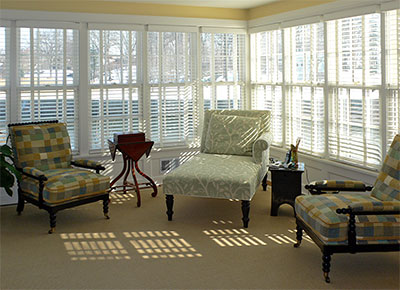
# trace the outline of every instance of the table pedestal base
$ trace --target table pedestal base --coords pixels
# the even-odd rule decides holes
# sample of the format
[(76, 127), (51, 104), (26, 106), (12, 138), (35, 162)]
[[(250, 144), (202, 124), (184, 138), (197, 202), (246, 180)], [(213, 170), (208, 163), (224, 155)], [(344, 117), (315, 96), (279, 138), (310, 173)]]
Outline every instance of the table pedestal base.
[[(148, 176), (139, 169), (138, 165), (138, 161), (135, 161), (127, 155), (123, 154), (123, 158), (124, 162), (123, 168), (120, 174), (115, 178), (111, 181), (110, 185), (112, 192), (121, 192), (125, 194), (128, 191), (135, 190), (137, 197), (137, 206), (139, 207), (141, 206), (141, 202), (140, 189), (149, 188), (149, 187), (153, 188), (152, 198), (157, 196), (157, 187), (154, 181)], [(141, 175), (148, 180), (148, 182), (142, 183), (138, 183), (135, 172), (135, 170)], [(113, 186), (123, 175), (124, 176), (123, 185)], [(132, 176), (134, 183), (127, 181), (130, 172)]]

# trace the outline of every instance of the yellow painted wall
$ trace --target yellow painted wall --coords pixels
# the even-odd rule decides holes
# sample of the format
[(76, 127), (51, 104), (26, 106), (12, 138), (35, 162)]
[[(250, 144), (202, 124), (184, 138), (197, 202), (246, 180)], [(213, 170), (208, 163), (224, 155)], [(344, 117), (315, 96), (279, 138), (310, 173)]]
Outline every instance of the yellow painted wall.
[(280, 0), (280, 1), (261, 6), (254, 8), (248, 10), (248, 20), (250, 20), (262, 17), (269, 16), (281, 13), (300, 9), (323, 4), (336, 1), (337, 0)]
[(337, 0), (281, 0), (260, 7), (248, 9), (219, 8), (213, 7), (201, 7), (144, 3), (118, 2), (91, 0), (0, 0), (0, 9), (33, 10), (40, 11), (63, 12), (100, 13), (113, 14), (136, 15), (161, 16), (201, 18), (241, 20), (248, 20), (280, 13), (303, 8), (335, 1)]

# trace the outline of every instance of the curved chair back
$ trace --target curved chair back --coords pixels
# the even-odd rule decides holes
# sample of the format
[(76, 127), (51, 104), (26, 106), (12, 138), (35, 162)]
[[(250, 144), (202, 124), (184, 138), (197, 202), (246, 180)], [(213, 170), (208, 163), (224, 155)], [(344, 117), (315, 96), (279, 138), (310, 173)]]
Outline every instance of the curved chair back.
[(68, 168), (71, 164), (72, 155), (70, 143), (70, 139), (65, 123), (43, 122), (45, 123), (10, 124), (9, 129), (12, 147), (14, 152), (15, 162), (16, 168), (33, 167), (43, 171), (46, 170), (60, 168)]
[(374, 197), (384, 201), (400, 200), (400, 134), (397, 134), (394, 139), (387, 154), (371, 194)]

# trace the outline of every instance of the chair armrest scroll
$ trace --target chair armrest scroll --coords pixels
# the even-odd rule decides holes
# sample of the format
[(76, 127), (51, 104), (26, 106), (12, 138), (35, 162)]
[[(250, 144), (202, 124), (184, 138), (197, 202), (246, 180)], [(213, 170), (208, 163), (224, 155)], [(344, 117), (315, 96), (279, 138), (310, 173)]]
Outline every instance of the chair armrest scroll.
[(331, 180), (322, 180), (318, 181), (314, 181), (304, 187), (312, 194), (320, 194), (329, 192), (332, 193), (337, 193), (341, 191), (361, 191), (363, 192), (372, 190), (372, 186), (369, 186), (360, 181), (347, 180), (343, 181)]
[(272, 134), (268, 132), (266, 132), (261, 135), (253, 144), (252, 153), (253, 161), (256, 163), (261, 163), (263, 160), (263, 152), (269, 148), (271, 144), (272, 140)]
[(74, 166), (90, 169), (96, 170), (97, 174), (100, 170), (104, 170), (106, 168), (100, 164), (100, 162), (84, 159), (76, 159), (78, 160), (74, 160), (70, 163)]
[(23, 174), (27, 176), (35, 179), (41, 181), (47, 181), (47, 177), (46, 177), (44, 172), (36, 168), (32, 167), (25, 167), (21, 169), (20, 170)]

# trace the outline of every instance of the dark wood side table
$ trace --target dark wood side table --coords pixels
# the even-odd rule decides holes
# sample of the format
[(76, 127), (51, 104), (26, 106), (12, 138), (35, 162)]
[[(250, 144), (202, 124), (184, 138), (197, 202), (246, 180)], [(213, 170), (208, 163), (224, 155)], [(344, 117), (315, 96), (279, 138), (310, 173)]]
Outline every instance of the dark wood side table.
[[(141, 203), (140, 189), (151, 187), (153, 191), (152, 195), (154, 198), (157, 194), (157, 186), (153, 180), (139, 169), (138, 162), (145, 153), (147, 158), (154, 143), (155, 142), (145, 139), (145, 134), (141, 132), (136, 133), (120, 134), (114, 134), (114, 140), (108, 140), (109, 146), (113, 160), (115, 159), (115, 155), (117, 150), (122, 153), (124, 163), (123, 168), (119, 175), (112, 180), (110, 184), (111, 189), (115, 192), (123, 192), (124, 194), (129, 190), (135, 190), (137, 194), (137, 206), (140, 207)], [(138, 183), (135, 173), (135, 169), (141, 175), (149, 181), (146, 183)], [(115, 186), (113, 185), (124, 175), (123, 185)], [(134, 183), (127, 181), (130, 172), (133, 178)], [(122, 187), (121, 191), (116, 189)]]
[(294, 208), (294, 201), (297, 196), (302, 194), (302, 174), (304, 171), (304, 163), (299, 163), (297, 168), (271, 167), (268, 168), (271, 173), (272, 188), (271, 193), (271, 216), (277, 216), (278, 210), (280, 205), (286, 203), (290, 205)]

